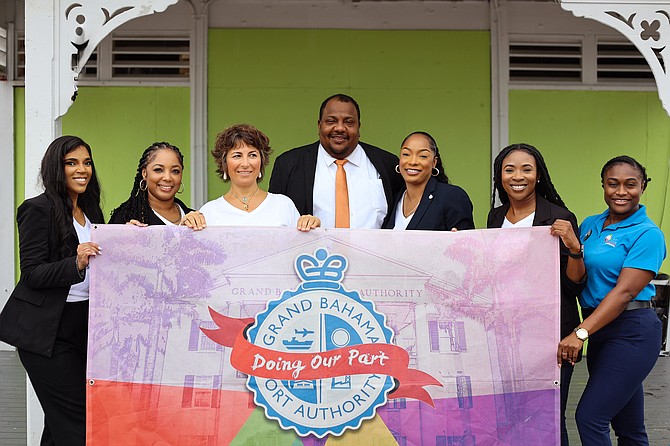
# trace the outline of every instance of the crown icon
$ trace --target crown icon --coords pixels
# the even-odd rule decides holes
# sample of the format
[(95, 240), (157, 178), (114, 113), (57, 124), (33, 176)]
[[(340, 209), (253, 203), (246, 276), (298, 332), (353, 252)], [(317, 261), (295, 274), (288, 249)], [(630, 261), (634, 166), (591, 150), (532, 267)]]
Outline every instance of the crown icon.
[(336, 289), (340, 287), (339, 283), (343, 279), (347, 264), (346, 258), (340, 255), (329, 255), (328, 250), (324, 248), (320, 248), (315, 251), (314, 256), (303, 254), (297, 257), (295, 264), (296, 271), (303, 283), (303, 288), (327, 288)]

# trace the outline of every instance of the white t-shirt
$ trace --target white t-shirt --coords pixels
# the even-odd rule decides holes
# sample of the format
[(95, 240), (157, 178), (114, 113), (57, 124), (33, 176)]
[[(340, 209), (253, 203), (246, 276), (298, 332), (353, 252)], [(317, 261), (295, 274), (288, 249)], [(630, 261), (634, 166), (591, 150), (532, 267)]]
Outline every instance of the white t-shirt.
[(296, 227), (298, 219), (300, 216), (296, 208), (291, 199), (283, 195), (279, 194), (268, 193), (267, 197), (260, 204), (257, 208), (250, 212), (239, 209), (230, 204), (222, 196), (206, 203), (200, 208), (200, 212), (204, 215), (208, 226), (239, 226)]
[[(346, 173), (350, 212), (350, 228), (366, 228), (379, 229), (388, 211), (388, 207), (382, 181), (379, 174), (361, 146), (357, 145), (353, 152), (346, 158), (348, 162), (343, 166)], [(313, 214), (321, 220), (321, 228), (335, 228), (335, 180), (337, 169), (334, 158), (327, 153), (323, 147), (319, 144), (313, 192)]]
[(531, 213), (531, 214), (515, 223), (511, 223), (505, 216), (505, 218), (501, 226), (501, 228), (524, 227), (532, 227), (533, 221), (535, 216), (535, 212)]
[[(66, 302), (79, 302), (89, 300), (89, 275), (87, 270), (84, 280), (78, 284), (71, 285), (69, 293)], [(79, 244), (83, 243), (90, 242), (91, 224), (88, 218), (84, 215), (85, 219), (85, 225), (83, 226), (78, 223), (76, 219), (73, 218), (74, 227), (78, 238)]]

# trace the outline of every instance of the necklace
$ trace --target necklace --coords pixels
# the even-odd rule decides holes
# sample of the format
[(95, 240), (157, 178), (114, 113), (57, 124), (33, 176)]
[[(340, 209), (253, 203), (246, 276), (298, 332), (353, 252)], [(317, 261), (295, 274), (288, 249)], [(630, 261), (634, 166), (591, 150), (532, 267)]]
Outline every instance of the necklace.
[(248, 196), (241, 196), (237, 195), (234, 191), (231, 190), (231, 192), (235, 198), (237, 198), (242, 204), (245, 211), (249, 211), (249, 205), (251, 200), (258, 191), (260, 189), (257, 187), (252, 194), (247, 197)]
[[(403, 212), (403, 213), (407, 218), (410, 214), (411, 216), (417, 208), (420, 202), (416, 202), (418, 203), (408, 212), (407, 213)], [(407, 203), (411, 206), (411, 202), (407, 193), (407, 191), (406, 189), (404, 193), (403, 206), (406, 202)]]
[(156, 211), (152, 208), (156, 213), (160, 214), (164, 218), (171, 223), (176, 225), (177, 224), (181, 221), (181, 212), (179, 207), (177, 203), (175, 201), (174, 204), (174, 208), (177, 210), (178, 216), (176, 220), (172, 220), (168, 217), (160, 212)]

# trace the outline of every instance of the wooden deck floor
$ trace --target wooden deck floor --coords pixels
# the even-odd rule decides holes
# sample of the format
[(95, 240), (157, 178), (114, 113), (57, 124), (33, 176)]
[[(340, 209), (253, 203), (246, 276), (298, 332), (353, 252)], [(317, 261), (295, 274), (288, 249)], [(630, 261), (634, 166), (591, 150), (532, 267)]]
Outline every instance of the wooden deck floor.
[[(0, 446), (26, 446), (26, 413), (25, 390), (25, 374), (16, 353), (8, 351), (0, 351)], [(670, 446), (670, 357), (660, 357), (654, 369), (645, 382), (646, 424), (651, 446)], [(569, 425), (569, 433), (572, 446), (576, 446), (580, 444), (576, 428), (574, 424), (574, 413), (576, 405), (587, 378), (585, 363), (581, 363), (576, 367), (572, 382), (567, 416)]]

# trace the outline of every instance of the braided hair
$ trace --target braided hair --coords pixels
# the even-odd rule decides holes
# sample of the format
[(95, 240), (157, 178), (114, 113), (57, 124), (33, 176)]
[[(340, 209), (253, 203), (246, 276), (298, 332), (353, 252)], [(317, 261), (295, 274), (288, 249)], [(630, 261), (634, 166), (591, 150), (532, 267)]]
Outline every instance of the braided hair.
[(515, 151), (523, 151), (534, 157), (538, 175), (538, 182), (535, 188), (535, 193), (541, 196), (550, 202), (555, 204), (567, 210), (567, 208), (554, 186), (552, 182), (545, 162), (539, 150), (533, 146), (525, 143), (516, 143), (508, 146), (501, 150), (495, 159), (493, 168), (494, 172), (494, 188), (491, 201), (491, 209), (495, 208), (495, 199), (497, 194), (502, 204), (509, 204), (509, 198), (502, 185), (502, 176), (503, 160), (511, 153)]
[(642, 190), (644, 191), (651, 180), (647, 175), (645, 167), (641, 165), (638, 161), (633, 158), (629, 156), (622, 155), (611, 159), (604, 165), (601, 171), (601, 184), (605, 185), (604, 184), (604, 177), (606, 172), (613, 166), (618, 165), (626, 164), (631, 166), (639, 172), (641, 176), (642, 182)]
[(137, 170), (133, 186), (131, 190), (130, 197), (112, 212), (112, 219), (116, 222), (127, 222), (133, 219), (137, 220), (142, 223), (147, 224), (149, 215), (153, 212), (149, 204), (147, 188), (142, 189), (141, 184), (143, 180), (143, 172), (146, 168), (148, 164), (154, 160), (160, 150), (173, 150), (175, 153), (183, 170), (183, 156), (179, 148), (166, 142), (155, 142), (144, 151), (139, 161)]
[(422, 131), (416, 131), (411, 133), (402, 140), (401, 147), (402, 148), (407, 140), (412, 136), (416, 135), (420, 135), (424, 137), (428, 140), (430, 149), (433, 153), (437, 160), (436, 166), (435, 167), (439, 172), (435, 177), (438, 182), (445, 183), (449, 184), (449, 179), (444, 168), (437, 144), (435, 140), (429, 133)]
[(72, 223), (73, 204), (67, 190), (64, 166), (64, 160), (67, 154), (81, 147), (86, 148), (91, 159), (91, 176), (85, 191), (77, 196), (77, 204), (92, 223), (104, 223), (104, 217), (100, 205), (101, 190), (91, 152), (91, 147), (80, 138), (75, 136), (62, 136), (57, 138), (49, 145), (41, 162), (40, 173), (40, 178), (46, 194), (53, 206), (55, 222), (55, 236), (61, 247), (61, 252), (65, 255), (72, 255), (68, 251), (67, 237), (75, 233)]

